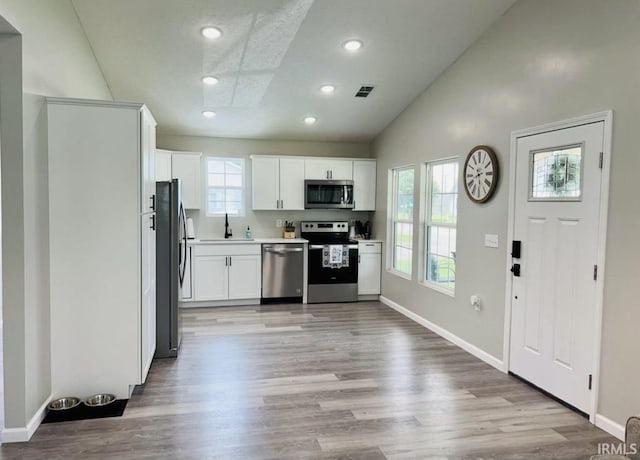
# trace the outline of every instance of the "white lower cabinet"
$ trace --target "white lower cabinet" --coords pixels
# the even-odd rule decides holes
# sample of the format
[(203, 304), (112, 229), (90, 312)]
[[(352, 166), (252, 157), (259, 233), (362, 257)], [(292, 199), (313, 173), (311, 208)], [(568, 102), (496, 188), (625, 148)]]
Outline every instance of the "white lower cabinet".
[(195, 283), (195, 300), (199, 301), (204, 300), (227, 300), (229, 297), (228, 280), (229, 282), (228, 260), (228, 256), (219, 256), (203, 255), (195, 257), (194, 265)]
[(212, 245), (193, 245), (193, 269), (192, 273), (194, 294), (193, 301), (214, 301), (256, 299), (261, 297), (261, 244), (235, 244), (224, 243)]
[(260, 298), (261, 294), (261, 255), (239, 255), (239, 256), (229, 256), (228, 295), (228, 299), (247, 299)]
[(358, 289), (358, 295), (379, 295), (381, 291), (380, 281), (381, 273), (381, 266), (382, 246), (382, 242), (367, 242), (366, 240), (359, 243)]

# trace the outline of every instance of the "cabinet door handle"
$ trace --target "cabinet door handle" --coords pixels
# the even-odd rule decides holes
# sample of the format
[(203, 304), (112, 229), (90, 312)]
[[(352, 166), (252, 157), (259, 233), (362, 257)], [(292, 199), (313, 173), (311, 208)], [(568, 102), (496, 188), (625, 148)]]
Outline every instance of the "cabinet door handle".
[(225, 265), (227, 268), (228, 264), (228, 257), (225, 257)]
[(155, 219), (156, 217), (157, 216), (153, 215), (151, 217), (151, 224), (150, 228), (155, 231), (156, 229), (156, 223)]
[(284, 207), (283, 200), (280, 200), (280, 208), (283, 209)]
[(232, 258), (233, 257), (229, 256), (229, 265), (231, 268), (232, 264)]
[(362, 256), (358, 255), (358, 263), (361, 263), (361, 257)]
[(151, 203), (150, 209), (154, 211), (156, 210), (156, 196), (155, 194), (150, 197)]

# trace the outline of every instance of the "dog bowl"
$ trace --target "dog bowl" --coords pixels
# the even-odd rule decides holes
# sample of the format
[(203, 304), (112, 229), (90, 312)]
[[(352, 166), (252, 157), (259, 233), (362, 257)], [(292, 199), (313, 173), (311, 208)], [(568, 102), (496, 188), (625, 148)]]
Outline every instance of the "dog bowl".
[(90, 407), (99, 407), (108, 405), (114, 402), (116, 399), (115, 395), (111, 394), (96, 394), (89, 397), (84, 400), (84, 404)]
[(62, 411), (71, 409), (79, 405), (81, 401), (78, 397), (63, 397), (58, 399), (51, 401), (48, 406), (48, 410), (58, 411)]

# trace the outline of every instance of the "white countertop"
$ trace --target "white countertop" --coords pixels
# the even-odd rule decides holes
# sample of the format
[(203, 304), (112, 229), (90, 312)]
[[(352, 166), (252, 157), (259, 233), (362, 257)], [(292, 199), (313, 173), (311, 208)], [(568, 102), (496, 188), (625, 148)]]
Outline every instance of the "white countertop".
[(367, 243), (383, 243), (383, 240), (369, 239), (368, 240), (364, 239), (358, 239), (358, 243), (360, 244)]
[(225, 239), (221, 238), (219, 239), (192, 239), (188, 240), (188, 244), (193, 245), (204, 245), (221, 244), (225, 245), (232, 244), (276, 244), (289, 243), (287, 244), (296, 243), (300, 244), (303, 243), (308, 243), (308, 240), (300, 238), (287, 239), (283, 238), (256, 238), (252, 239), (238, 238)]

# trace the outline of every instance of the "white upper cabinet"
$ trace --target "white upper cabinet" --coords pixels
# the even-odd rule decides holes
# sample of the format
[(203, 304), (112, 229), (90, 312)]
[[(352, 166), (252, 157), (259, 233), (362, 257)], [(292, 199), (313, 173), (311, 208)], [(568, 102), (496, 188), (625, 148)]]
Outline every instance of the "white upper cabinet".
[(353, 167), (354, 195), (354, 211), (375, 211), (376, 181), (376, 160), (353, 160)]
[(252, 160), (252, 183), (253, 205), (253, 210), (268, 210), (279, 209), (279, 202), (280, 198), (279, 187), (279, 159), (274, 157), (254, 157)]
[(141, 170), (141, 206), (140, 213), (155, 212), (155, 155), (156, 133), (156, 123), (153, 117), (144, 105), (140, 111), (140, 122), (141, 150), (140, 154)]
[(201, 153), (174, 153), (172, 154), (171, 167), (172, 177), (180, 179), (182, 184), (182, 197), (185, 209), (200, 209), (201, 205), (203, 192), (201, 184)]
[(303, 159), (295, 158), (280, 158), (279, 170), (280, 176), (280, 209), (287, 210), (304, 210), (304, 192), (305, 162)]
[(155, 162), (155, 181), (170, 181), (172, 178), (172, 168), (171, 164), (172, 160), (172, 152), (160, 149), (156, 149)]
[(304, 210), (304, 182), (305, 160), (298, 158), (282, 158), (266, 156), (253, 156), (252, 161), (252, 180), (253, 210)]
[(336, 159), (332, 158), (307, 158), (305, 161), (305, 179), (316, 180), (353, 180), (353, 161), (351, 160)]

